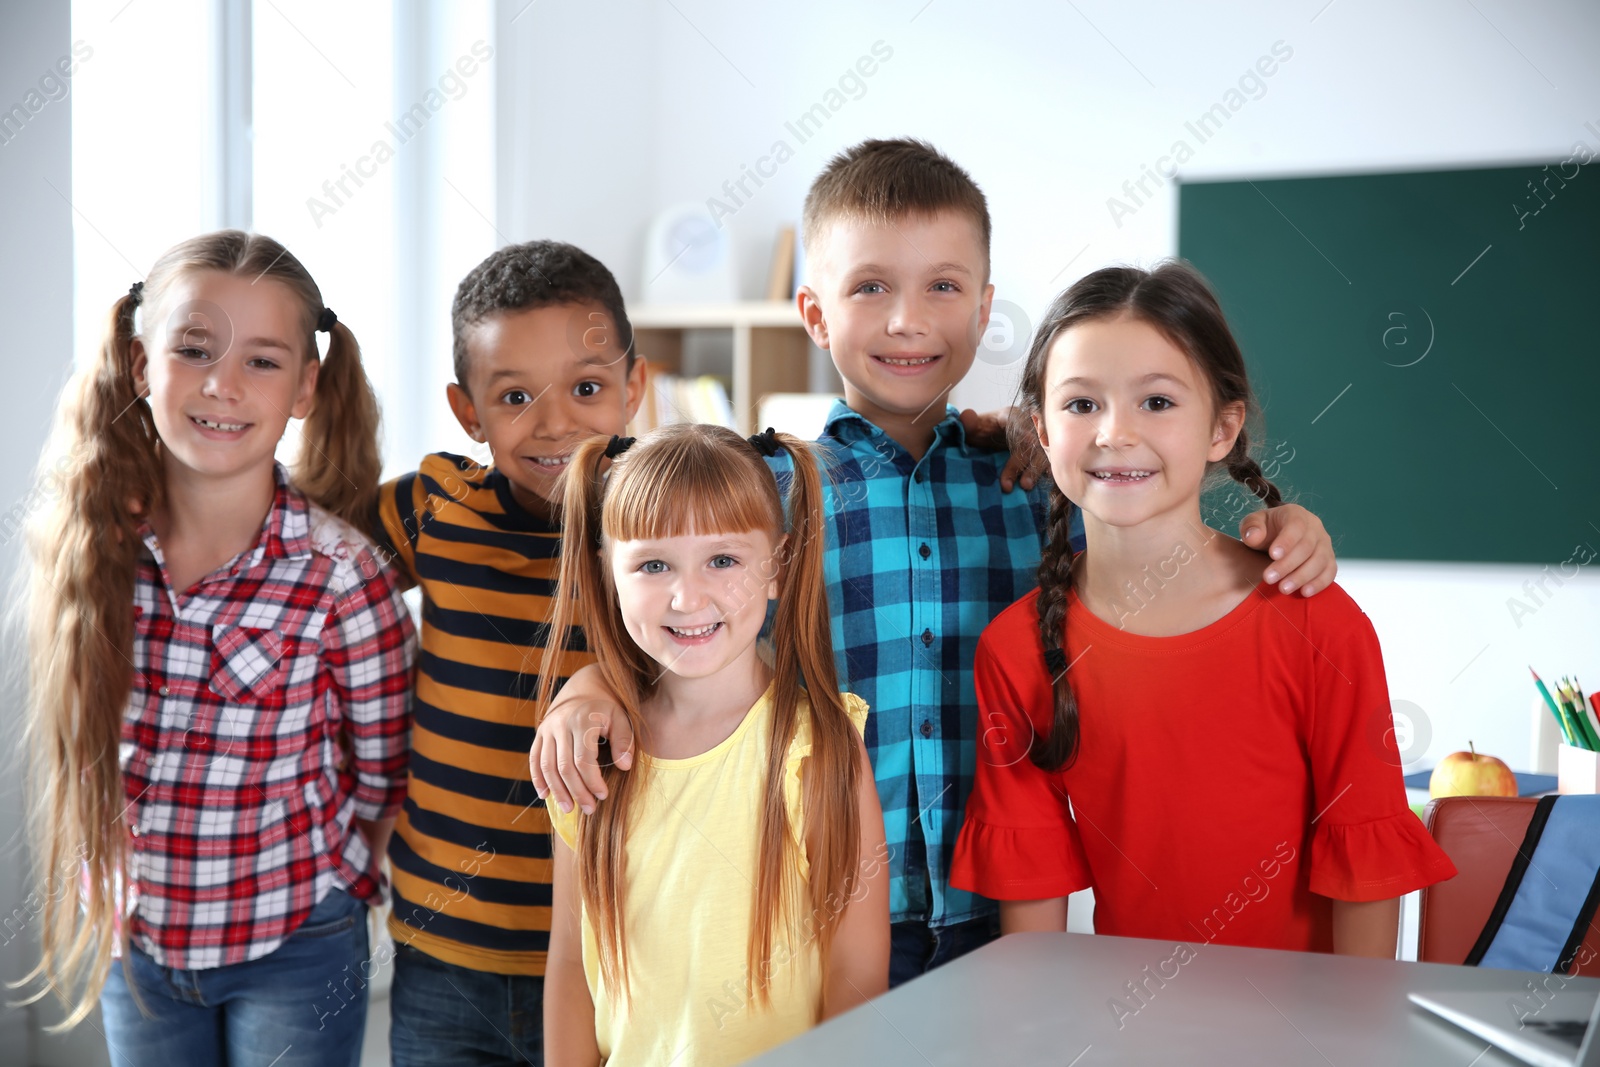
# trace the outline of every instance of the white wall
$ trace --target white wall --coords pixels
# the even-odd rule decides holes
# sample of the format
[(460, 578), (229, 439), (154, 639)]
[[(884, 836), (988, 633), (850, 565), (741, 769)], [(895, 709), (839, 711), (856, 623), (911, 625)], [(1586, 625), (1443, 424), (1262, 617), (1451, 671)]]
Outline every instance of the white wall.
[[(20, 557), (21, 539), (10, 533), (26, 511), (34, 463), (46, 433), (52, 402), (71, 369), (73, 294), (70, 127), (71, 89), (64, 98), (47, 101), (0, 149), (0, 320), (5, 323), (7, 348), (4, 364), (7, 392), (14, 400), (0, 424), (0, 449), (10, 460), (0, 468), (0, 515), (7, 517), (0, 540), (0, 587), (10, 591)], [(14, 920), (0, 939), (0, 980), (10, 984), (25, 975), (37, 961), (37, 918), (27, 898), (33, 887), (23, 838), (21, 641), (16, 628), (7, 628), (0, 644), (0, 793), (0, 917)], [(26, 95), (71, 47), (70, 5), (63, 0), (45, 3), (5, 6), (0, 23), (0, 107), (26, 103)], [(0, 1016), (0, 1063), (90, 1064), (104, 1060), (104, 1045), (87, 1025), (74, 1038), (45, 1042), (34, 1033), (41, 1019), (54, 1019), (48, 1006), (39, 1011), (10, 1006), (17, 993), (6, 988)]]
[(648, 98), (658, 64), (670, 65), (652, 28), (658, 4), (601, 0), (588, 4), (532, 3), (527, 0), (498, 0), (496, 23), (499, 89), (497, 105), (500, 232), (512, 242), (543, 238), (575, 242), (613, 268), (629, 293), (646, 224), (654, 207), (658, 120)]
[[(710, 0), (566, 5), (500, 0), (501, 20), (517, 17), (505, 64), (525, 71), (502, 101), (501, 145), (518, 153), (500, 203), (517, 239), (558, 235), (590, 248), (616, 271), (631, 299), (640, 293), (642, 233), (653, 213), (676, 202), (730, 201), (722, 188), (785, 141), (794, 154), (725, 220), (741, 260), (742, 296), (763, 292), (771, 238), (779, 225), (795, 222), (808, 182), (835, 151), (868, 136), (927, 137), (969, 169), (988, 194), (994, 219), (993, 272), (998, 296), (1031, 317), (1077, 276), (1112, 261), (1147, 262), (1175, 252), (1175, 189), (1168, 183), (1117, 225), (1106, 204), (1184, 137), (1195, 151), (1181, 178), (1409, 169), (1566, 158), (1591, 119), (1600, 125), (1600, 9), (1579, 0), (1383, 3), (1355, 0), (1199, 5), (1175, 2), (977, 3), (913, 0), (871, 6), (813, 2), (801, 8)], [(1548, 676), (1572, 671), (1600, 687), (1600, 581), (1584, 573), (1516, 627), (1505, 603), (1539, 568), (1345, 563), (1341, 577), (1373, 618), (1385, 646), (1393, 696), (1419, 705), (1430, 720), (1429, 762), (1467, 742), (1528, 766), (1529, 662)], [(1293, 53), (1218, 133), (1200, 145), (1183, 126), (1217, 102), (1276, 43)], [(804, 143), (785, 126), (819, 101), (880, 40), (892, 53)], [(982, 409), (1007, 403), (1019, 368), (980, 361), (953, 399)], [(1463, 521), (1494, 500), (1463, 501)]]

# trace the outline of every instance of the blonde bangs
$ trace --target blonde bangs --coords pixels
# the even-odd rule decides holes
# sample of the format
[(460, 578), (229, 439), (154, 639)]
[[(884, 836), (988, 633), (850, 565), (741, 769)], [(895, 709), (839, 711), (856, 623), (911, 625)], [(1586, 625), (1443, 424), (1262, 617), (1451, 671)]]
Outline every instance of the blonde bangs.
[(602, 506), (601, 531), (607, 541), (628, 541), (765, 530), (781, 536), (784, 525), (782, 504), (771, 471), (748, 444), (731, 430), (714, 426), (681, 424), (661, 428), (643, 438), (616, 460)]

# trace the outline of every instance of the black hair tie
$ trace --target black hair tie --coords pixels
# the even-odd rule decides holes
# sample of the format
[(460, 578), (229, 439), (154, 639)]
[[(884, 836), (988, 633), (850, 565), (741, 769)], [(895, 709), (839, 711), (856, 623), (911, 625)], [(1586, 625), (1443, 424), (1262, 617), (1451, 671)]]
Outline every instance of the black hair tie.
[(768, 458), (775, 457), (779, 452), (782, 446), (777, 437), (775, 430), (769, 426), (765, 431), (751, 436), (748, 440), (761, 455)]
[(337, 320), (336, 313), (330, 308), (324, 306), (319, 315), (316, 327), (317, 331), (326, 333), (330, 333)]
[(635, 437), (624, 437), (617, 435), (612, 435), (604, 453), (606, 459), (615, 459), (630, 448), (635, 442)]
[(1045, 664), (1053, 679), (1066, 672), (1068, 668), (1068, 663), (1065, 651), (1059, 648), (1045, 649), (1044, 656)]
[(142, 295), (145, 285), (145, 281), (138, 281), (131, 285), (128, 292), (128, 296), (134, 306), (140, 305), (142, 301)]

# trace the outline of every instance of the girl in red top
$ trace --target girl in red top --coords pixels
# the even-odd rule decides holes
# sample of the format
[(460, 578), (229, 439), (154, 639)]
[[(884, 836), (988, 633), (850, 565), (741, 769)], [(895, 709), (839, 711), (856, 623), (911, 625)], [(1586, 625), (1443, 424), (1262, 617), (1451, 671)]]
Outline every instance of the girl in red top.
[[(1085, 277), (1058, 298), (1035, 334), (1021, 389), (1057, 486), (1038, 590), (1009, 607), (984, 631), (974, 664), (982, 730), (975, 786), (956, 850), (952, 883), (1001, 901), (1002, 932), (1065, 929), (1067, 894), (1093, 885), (1098, 933), (1395, 957), (1400, 895), (1452, 876), (1455, 869), (1406, 806), (1379, 643), (1368, 619), (1337, 585), (1312, 599), (1260, 583), (1259, 554), (1202, 522), (1200, 496), (1207, 474), (1221, 469), (1271, 508), (1281, 496), (1249, 453), (1245, 422), (1254, 409), (1242, 355), (1206, 282), (1188, 265), (1169, 262), (1152, 271), (1109, 267)], [(1082, 509), (1087, 549), (1073, 556), (1067, 533), (1074, 506)]]

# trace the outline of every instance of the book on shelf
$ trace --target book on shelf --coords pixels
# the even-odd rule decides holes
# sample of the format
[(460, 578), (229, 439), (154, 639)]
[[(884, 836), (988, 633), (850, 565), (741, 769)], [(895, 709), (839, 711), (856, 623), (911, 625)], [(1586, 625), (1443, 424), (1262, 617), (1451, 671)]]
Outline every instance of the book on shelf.
[(660, 370), (654, 364), (647, 364), (647, 382), (644, 399), (630, 427), (630, 433), (642, 433), (660, 426), (678, 422), (713, 423), (732, 428), (736, 425), (733, 408), (726, 383), (716, 376), (706, 375), (687, 377)]
[(796, 290), (795, 262), (796, 232), (794, 226), (783, 226), (775, 238), (769, 273), (767, 296), (768, 301), (788, 301), (794, 297)]

